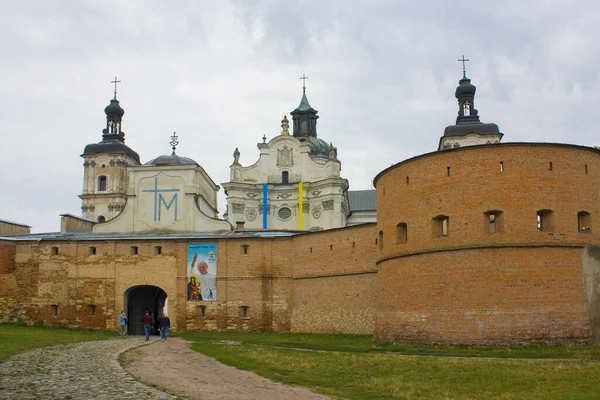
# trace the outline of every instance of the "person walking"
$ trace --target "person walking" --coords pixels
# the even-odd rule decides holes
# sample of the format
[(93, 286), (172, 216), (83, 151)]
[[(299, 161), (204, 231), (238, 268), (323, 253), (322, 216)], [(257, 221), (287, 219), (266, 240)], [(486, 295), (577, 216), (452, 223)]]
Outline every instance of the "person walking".
[(170, 319), (169, 319), (167, 314), (165, 312), (159, 319), (159, 327), (162, 341), (166, 341), (167, 339), (170, 327)]
[(144, 331), (145, 335), (145, 340), (148, 341), (149, 339), (150, 331), (152, 323), (152, 319), (149, 311), (146, 311), (146, 312), (143, 318)]
[(127, 325), (127, 319), (125, 314), (123, 310), (120, 315), (120, 320), (121, 336), (125, 336), (126, 335)]

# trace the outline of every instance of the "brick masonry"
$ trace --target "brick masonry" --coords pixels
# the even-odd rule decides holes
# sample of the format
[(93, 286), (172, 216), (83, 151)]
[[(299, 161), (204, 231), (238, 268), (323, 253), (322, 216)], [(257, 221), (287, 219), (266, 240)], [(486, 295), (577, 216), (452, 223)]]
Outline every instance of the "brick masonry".
[[(376, 285), (375, 254), (375, 224), (369, 224), (350, 228), (308, 233), (291, 237), (255, 239), (229, 237), (210, 240), (217, 242), (218, 271), (217, 284), (218, 301), (186, 302), (187, 240), (44, 241), (40, 242), (8, 241), (0, 242), (0, 289), (0, 321), (37, 323), (117, 330), (119, 310), (125, 309), (125, 299), (129, 290), (137, 286), (150, 285), (159, 287), (167, 293), (171, 320), (175, 330), (198, 330), (275, 331), (371, 333), (373, 329)], [(247, 317), (241, 314), (240, 307), (247, 307)], [(161, 246), (161, 254), (156, 254), (155, 246)], [(53, 315), (53, 306), (59, 307), (57, 315)], [(132, 254), (132, 247), (137, 247), (137, 254)], [(242, 246), (247, 246), (247, 255), (242, 250)]]
[[(596, 295), (585, 295), (584, 287), (589, 287), (590, 294), (599, 289), (585, 280), (598, 272), (598, 260), (583, 255), (599, 245), (600, 152), (594, 149), (568, 145), (510, 143), (498, 145), (468, 147), (423, 155), (396, 165), (380, 173), (376, 179), (378, 212), (378, 300), (374, 333), (376, 339), (391, 340), (397, 339), (465, 342), (576, 339), (591, 340), (598, 329), (595, 323), (590, 323), (590, 310)], [(541, 210), (552, 210), (551, 219), (546, 221), (542, 231), (538, 230), (537, 213)], [(448, 235), (441, 235), (439, 216), (448, 217)], [(589, 213), (590, 218), (583, 222), (590, 229), (580, 230), (579, 212)], [(496, 214), (495, 232), (490, 233), (489, 213)], [(590, 271), (586, 279), (583, 273), (585, 260), (591, 260), (585, 268)]]

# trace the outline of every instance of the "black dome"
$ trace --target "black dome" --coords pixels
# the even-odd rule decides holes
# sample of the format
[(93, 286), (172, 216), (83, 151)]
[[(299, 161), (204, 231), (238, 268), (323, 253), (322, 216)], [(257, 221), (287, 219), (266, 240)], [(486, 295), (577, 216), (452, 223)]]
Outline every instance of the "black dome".
[(144, 166), (163, 166), (186, 165), (192, 165), (199, 166), (199, 164), (192, 159), (185, 157), (181, 157), (175, 154), (169, 155), (163, 155), (145, 163)]
[(111, 141), (103, 141), (99, 143), (94, 144), (90, 144), (85, 147), (83, 155), (92, 155), (101, 153), (112, 154), (124, 154), (132, 158), (139, 163), (140, 162), (139, 155), (125, 144), (117, 140), (113, 140)]
[(457, 98), (467, 96), (474, 96), (476, 91), (476, 87), (475, 86), (471, 84), (471, 82), (469, 78), (464, 77), (459, 81), (459, 85), (456, 89), (455, 95)]
[(119, 102), (117, 99), (113, 99), (109, 102), (111, 103), (106, 107), (104, 111), (107, 116), (118, 115), (116, 116), (122, 117), (124, 114), (124, 110), (120, 107)]

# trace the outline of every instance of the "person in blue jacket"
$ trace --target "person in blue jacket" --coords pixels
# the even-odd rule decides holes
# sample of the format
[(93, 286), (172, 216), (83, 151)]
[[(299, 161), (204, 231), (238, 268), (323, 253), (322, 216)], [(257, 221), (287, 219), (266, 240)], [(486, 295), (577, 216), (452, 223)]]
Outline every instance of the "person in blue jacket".
[(165, 312), (159, 319), (159, 328), (161, 336), (161, 341), (166, 341), (167, 339), (170, 326), (170, 319), (169, 319), (167, 314)]
[(120, 320), (121, 336), (125, 336), (126, 335), (127, 319), (125, 314), (123, 310), (120, 315)]

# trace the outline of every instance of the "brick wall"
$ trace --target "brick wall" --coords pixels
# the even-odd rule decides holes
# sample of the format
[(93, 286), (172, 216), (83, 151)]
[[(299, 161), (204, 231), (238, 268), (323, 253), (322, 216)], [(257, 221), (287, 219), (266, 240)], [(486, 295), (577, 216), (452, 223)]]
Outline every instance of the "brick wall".
[[(587, 245), (598, 245), (600, 234), (599, 186), (600, 182), (600, 152), (590, 148), (566, 145), (512, 143), (499, 145), (468, 147), (416, 157), (385, 170), (377, 177), (379, 297), (376, 320), (375, 337), (379, 339), (395, 339), (464, 341), (590, 338), (591, 332), (583, 298), (581, 249)], [(538, 231), (536, 213), (540, 210), (552, 210), (552, 221)], [(578, 214), (583, 210), (592, 216), (586, 223), (591, 228), (579, 232)], [(440, 215), (449, 218), (447, 235), (442, 235), (435, 222)], [(487, 212), (496, 212), (496, 231), (491, 234)], [(406, 241), (403, 231), (406, 223)]]
[(293, 242), (294, 254), (293, 273), (293, 305), (291, 330), (297, 332), (330, 332), (371, 334), (373, 330), (374, 314), (377, 296), (377, 273), (374, 262), (377, 252), (375, 242), (376, 224), (367, 224), (353, 227), (310, 233), (294, 237)]
[[(44, 323), (117, 330), (119, 310), (126, 309), (127, 292), (138, 286), (149, 285), (163, 289), (168, 297), (169, 312), (174, 330), (286, 331), (368, 333), (372, 331), (375, 299), (376, 272), (374, 262), (376, 251), (374, 240), (375, 224), (313, 233), (293, 237), (273, 238), (233, 238), (209, 240), (217, 242), (217, 301), (186, 302), (187, 240), (53, 241), (36, 243), (8, 242), (3, 246), (6, 261), (15, 258), (14, 269), (0, 275), (0, 284), (7, 289), (0, 298), (5, 308), (18, 309), (28, 322), (40, 321)], [(247, 316), (243, 315), (241, 307), (246, 307)], [(161, 246), (161, 254), (157, 254), (156, 246)], [(55, 316), (53, 306), (59, 307)]]

